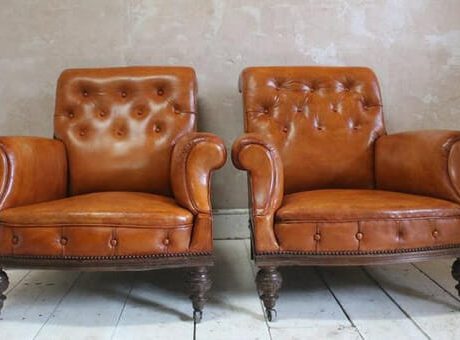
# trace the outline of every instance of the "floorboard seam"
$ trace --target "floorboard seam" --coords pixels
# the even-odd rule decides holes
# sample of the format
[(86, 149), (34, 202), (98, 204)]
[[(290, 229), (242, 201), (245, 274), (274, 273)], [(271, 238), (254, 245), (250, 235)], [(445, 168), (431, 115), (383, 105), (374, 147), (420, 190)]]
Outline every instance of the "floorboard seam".
[(431, 340), (431, 337), (426, 332), (410, 315), (391, 295), (380, 283), (380, 282), (369, 273), (366, 268), (362, 267), (360, 267), (361, 269), (367, 277), (379, 287), (383, 292), (396, 306), (415, 326), (426, 338)]
[(74, 279), (74, 281), (63, 295), (59, 300), (56, 305), (48, 316), (46, 320), (44, 322), (40, 327), (37, 332), (33, 338), (33, 340), (35, 340), (39, 334), (45, 326), (49, 321), (56, 311), (61, 304), (64, 299), (76, 285), (77, 283), (80, 279), (82, 275), (81, 271), (78, 276)]
[(21, 282), (22, 284), (22, 282), (31, 272), (32, 271), (28, 271), (27, 273), (23, 275), (23, 276), (14, 286), (9, 289), (4, 293), (5, 295), (9, 294), (17, 287), (18, 287)]
[(359, 335), (361, 339), (365, 340), (364, 336), (363, 335), (355, 324), (350, 316), (347, 312), (345, 308), (342, 304), (329, 285), (322, 274), (322, 272), (317, 268), (319, 267), (314, 267), (315, 272), (326, 287), (327, 288), (329, 292), (337, 303), (349, 322), (354, 329), (356, 330)]
[(434, 279), (431, 277), (429, 275), (416, 265), (412, 263), (412, 266), (416, 268), (419, 271), (431, 281), (434, 283), (445, 292), (450, 296), (456, 300), (460, 302), (460, 298), (456, 296), (449, 291), (443, 286)]
[(131, 282), (129, 291), (126, 296), (122, 307), (116, 322), (114, 326), (114, 329), (111, 335), (110, 339), (113, 340), (117, 330), (122, 316), (126, 306), (127, 302), (128, 301), (134, 286), (132, 282)]

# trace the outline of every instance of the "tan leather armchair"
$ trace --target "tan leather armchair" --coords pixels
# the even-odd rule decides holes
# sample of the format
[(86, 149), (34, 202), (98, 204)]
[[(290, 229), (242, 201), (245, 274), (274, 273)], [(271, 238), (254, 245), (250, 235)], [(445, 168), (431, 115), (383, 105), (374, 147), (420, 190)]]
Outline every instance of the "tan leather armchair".
[[(248, 172), (253, 254), (256, 263), (260, 268), (256, 280), (260, 296), (264, 303), (269, 321), (276, 316), (274, 308), (282, 280), (277, 266), (300, 265), (366, 265), (427, 260), (437, 257), (456, 257), (460, 255), (460, 131), (423, 131), (386, 135), (379, 86), (374, 73), (368, 68), (326, 67), (254, 67), (243, 70), (239, 80), (244, 103), (245, 134), (233, 144), (232, 157), (236, 167)], [(453, 277), (460, 282), (460, 261), (456, 260), (452, 268)]]
[[(213, 264), (212, 217), (210, 194), (211, 173), (225, 164), (226, 151), (222, 141), (211, 133), (196, 133), (196, 77), (193, 69), (184, 67), (125, 67), (127, 68), (77, 69), (63, 71), (58, 81), (54, 122), (55, 139), (31, 137), (0, 137), (0, 267), (54, 268), (86, 270), (146, 270), (169, 267), (191, 267), (190, 282), (195, 321), (200, 321), (207, 291), (211, 284), (207, 268)], [(5, 297), (2, 293), (8, 288), (8, 281), (5, 271), (0, 271), (0, 308)]]

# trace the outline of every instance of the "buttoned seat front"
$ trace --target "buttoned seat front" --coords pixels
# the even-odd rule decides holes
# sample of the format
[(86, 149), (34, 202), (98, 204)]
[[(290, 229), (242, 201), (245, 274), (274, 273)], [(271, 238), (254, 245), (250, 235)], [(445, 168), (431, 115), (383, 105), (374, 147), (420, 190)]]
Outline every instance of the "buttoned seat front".
[(178, 206), (172, 198), (152, 194), (133, 192), (104, 192), (73, 196), (64, 199), (12, 208), (0, 212), (0, 222), (3, 226), (0, 248), (0, 255), (13, 255), (28, 254), (55, 256), (97, 256), (184, 253), (188, 251), (193, 223), (193, 215), (187, 210)]
[(324, 252), (377, 253), (449, 246), (460, 243), (460, 205), (444, 200), (424, 196), (377, 190), (328, 189), (330, 190), (313, 190), (286, 195), (280, 208), (276, 213), (274, 228), (275, 236), (279, 243), (281, 252), (306, 253), (314, 254)]
[[(89, 270), (146, 270), (174, 267), (190, 267), (190, 285), (195, 321), (200, 321), (206, 293), (211, 287), (207, 268), (213, 264), (212, 214), (210, 186), (212, 173), (226, 162), (226, 151), (222, 140), (213, 134), (197, 132), (197, 78), (191, 67), (146, 67), (138, 66), (91, 69), (71, 69), (63, 71), (57, 83), (54, 119), (54, 138), (19, 136), (0, 137), (0, 267), (53, 268)], [(5, 297), (2, 293), (8, 286), (7, 275), (0, 269), (0, 310)]]

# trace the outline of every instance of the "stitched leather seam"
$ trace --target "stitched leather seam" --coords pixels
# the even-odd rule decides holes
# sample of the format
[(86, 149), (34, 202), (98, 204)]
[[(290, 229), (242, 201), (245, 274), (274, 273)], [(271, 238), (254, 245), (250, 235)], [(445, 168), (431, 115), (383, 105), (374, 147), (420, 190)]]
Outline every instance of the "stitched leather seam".
[(392, 254), (402, 253), (426, 251), (433, 250), (455, 248), (460, 247), (460, 244), (445, 244), (447, 245), (442, 245), (427, 247), (412, 248), (394, 249), (383, 250), (363, 251), (350, 250), (334, 251), (278, 251), (262, 252), (258, 252), (255, 254), (259, 256), (282, 255), (321, 255), (357, 255), (355, 256), (364, 255)]
[[(270, 207), (270, 202), (273, 196), (273, 192), (274, 192), (277, 185), (278, 185), (277, 180), (277, 176), (275, 173), (269, 189), (269, 194), (266, 202), (264, 205), (262, 213), (256, 211), (260, 209), (255, 208), (254, 201), (254, 195), (252, 195), (254, 216), (258, 216), (269, 215), (268, 211)], [(275, 170), (276, 168), (274, 162), (275, 157), (271, 148), (261, 141), (257, 140), (250, 140), (245, 143), (241, 147), (238, 153), (238, 156), (242, 150), (247, 147), (254, 145), (256, 145), (268, 151), (269, 155), (270, 168)]]
[(460, 197), (460, 193), (458, 189), (454, 184), (453, 180), (451, 176), (451, 172), (449, 170), (451, 165), (451, 155), (453, 147), (456, 143), (460, 142), (460, 138), (456, 138), (451, 144), (449, 147), (449, 152), (447, 162), (447, 167), (446, 172), (447, 170), (447, 176), (449, 179), (450, 184), (457, 196), (458, 199)]
[(398, 218), (390, 217), (384, 218), (350, 219), (331, 220), (323, 219), (315, 219), (307, 220), (309, 219), (301, 220), (275, 221), (275, 224), (293, 224), (314, 223), (336, 223), (351, 222), (355, 222), (360, 223), (358, 222), (377, 221), (384, 221), (388, 222), (395, 221), (406, 221), (419, 220), (442, 219), (460, 219), (460, 215), (452, 215), (450, 216), (422, 216), (402, 218)]
[(127, 228), (150, 229), (187, 229), (192, 227), (193, 223), (189, 224), (176, 226), (174, 225), (169, 226), (164, 224), (160, 227), (152, 226), (148, 225), (142, 226), (144, 225), (132, 225), (126, 224), (122, 225), (110, 224), (55, 224), (49, 224), (37, 225), (36, 223), (26, 224), (12, 224), (0, 222), (0, 226), (8, 227), (13, 228), (21, 228), (21, 227), (25, 228), (30, 227), (38, 228), (55, 227), (80, 227), (78, 228), (87, 227), (97, 227), (120, 228)]
[(5, 202), (9, 191), (10, 191), (11, 187), (12, 179), (10, 175), (11, 175), (11, 162), (8, 156), (8, 154), (3, 144), (0, 144), (0, 151), (5, 160), (6, 164), (6, 170), (5, 168), (6, 174), (5, 173), (6, 179), (6, 181), (5, 179), (2, 186), (0, 189), (0, 208), (3, 207), (3, 206)]
[[(204, 141), (206, 141), (206, 137), (201, 136), (196, 138), (195, 138), (188, 142), (184, 148), (185, 153), (186, 152), (184, 168), (184, 172), (187, 177), (188, 171), (188, 163), (190, 155), (194, 147), (198, 144)], [(197, 207), (196, 203), (192, 197), (191, 193), (192, 191), (190, 187), (190, 181), (186, 180), (185, 186), (187, 194), (187, 197), (189, 197), (189, 200), (194, 210), (198, 213), (207, 213), (202, 211)], [(208, 190), (209, 192), (209, 187)]]

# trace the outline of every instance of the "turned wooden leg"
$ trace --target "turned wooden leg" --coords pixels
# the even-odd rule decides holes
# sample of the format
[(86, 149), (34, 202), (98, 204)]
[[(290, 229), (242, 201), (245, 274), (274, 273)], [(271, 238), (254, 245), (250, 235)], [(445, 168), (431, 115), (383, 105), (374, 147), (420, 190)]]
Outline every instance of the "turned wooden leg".
[(458, 282), (456, 286), (455, 287), (457, 290), (460, 297), (460, 258), (457, 258), (454, 262), (452, 266), (452, 275), (454, 279)]
[(190, 297), (192, 301), (194, 311), (193, 314), (193, 318), (196, 323), (200, 322), (202, 318), (204, 304), (206, 303), (207, 299), (207, 293), (210, 289), (212, 284), (207, 267), (196, 267), (191, 270), (189, 275)]
[(6, 298), (6, 296), (2, 293), (6, 291), (9, 285), (9, 282), (8, 277), (5, 271), (4, 272), (2, 268), (0, 268), (0, 312), (1, 312), (3, 305), (4, 301)]
[(278, 291), (281, 287), (282, 283), (282, 278), (279, 272), (276, 267), (262, 267), (258, 272), (256, 278), (257, 289), (258, 289), (260, 299), (263, 301), (266, 312), (267, 318), (270, 321), (275, 321), (277, 314), (274, 308), (278, 297)]

